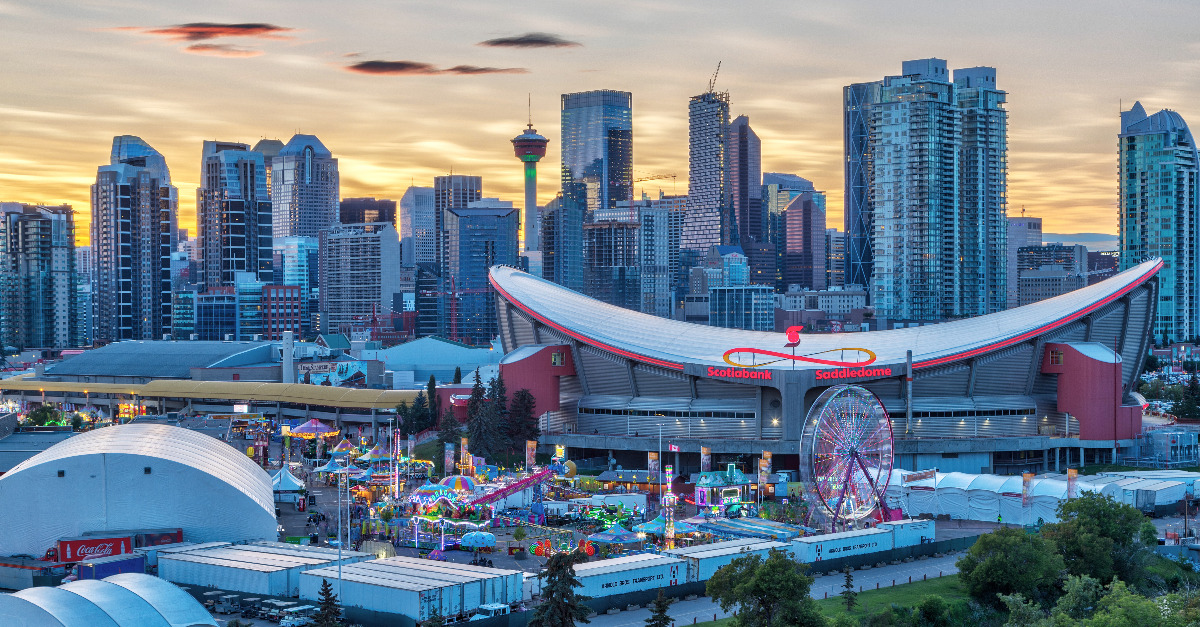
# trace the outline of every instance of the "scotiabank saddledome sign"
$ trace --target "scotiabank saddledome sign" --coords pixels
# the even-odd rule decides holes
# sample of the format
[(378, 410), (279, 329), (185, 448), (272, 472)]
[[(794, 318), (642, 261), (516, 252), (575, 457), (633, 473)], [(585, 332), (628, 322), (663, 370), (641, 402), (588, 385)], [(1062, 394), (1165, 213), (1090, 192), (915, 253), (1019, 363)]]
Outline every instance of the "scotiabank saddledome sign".
[[(792, 349), (790, 354), (771, 350), (745, 347), (730, 349), (723, 354), (723, 361), (734, 368), (724, 369), (709, 367), (706, 376), (745, 379), (772, 380), (771, 371), (758, 369), (770, 365), (789, 361), (832, 366), (836, 369), (816, 371), (816, 380), (893, 376), (891, 367), (867, 368), (878, 359), (874, 352), (866, 348), (850, 347), (829, 349), (807, 354), (797, 354), (796, 349), (799, 345), (802, 326), (789, 327), (786, 333), (787, 341), (784, 347)], [(854, 361), (845, 360), (847, 354), (861, 358)]]

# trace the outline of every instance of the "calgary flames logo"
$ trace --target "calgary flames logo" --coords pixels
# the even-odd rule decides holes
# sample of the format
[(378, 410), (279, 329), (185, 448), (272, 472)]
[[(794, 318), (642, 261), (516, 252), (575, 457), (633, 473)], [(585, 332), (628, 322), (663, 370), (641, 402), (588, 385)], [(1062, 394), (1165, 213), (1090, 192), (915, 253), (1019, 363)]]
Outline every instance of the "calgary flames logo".
[[(784, 348), (792, 348), (791, 354), (763, 349), (744, 347), (727, 350), (723, 355), (723, 360), (729, 365), (741, 368), (758, 368), (784, 361), (803, 362), (838, 367), (859, 367), (869, 365), (875, 362), (877, 357), (874, 352), (866, 348), (850, 347), (830, 349), (807, 354), (796, 355), (796, 349), (800, 343), (800, 332), (804, 326), (794, 326), (788, 328), (786, 332), (787, 343)], [(844, 360), (847, 353), (866, 358), (853, 361)], [(834, 359), (835, 354), (839, 359)]]

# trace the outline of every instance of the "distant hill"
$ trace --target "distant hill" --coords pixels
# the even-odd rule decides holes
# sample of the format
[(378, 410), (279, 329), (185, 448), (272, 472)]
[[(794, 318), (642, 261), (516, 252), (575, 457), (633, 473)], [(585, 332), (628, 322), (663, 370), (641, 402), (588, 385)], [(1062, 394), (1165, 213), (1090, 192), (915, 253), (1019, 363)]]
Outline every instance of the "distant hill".
[(1061, 243), (1067, 245), (1081, 244), (1087, 247), (1089, 251), (1114, 251), (1119, 249), (1117, 235), (1102, 233), (1043, 233), (1043, 243)]

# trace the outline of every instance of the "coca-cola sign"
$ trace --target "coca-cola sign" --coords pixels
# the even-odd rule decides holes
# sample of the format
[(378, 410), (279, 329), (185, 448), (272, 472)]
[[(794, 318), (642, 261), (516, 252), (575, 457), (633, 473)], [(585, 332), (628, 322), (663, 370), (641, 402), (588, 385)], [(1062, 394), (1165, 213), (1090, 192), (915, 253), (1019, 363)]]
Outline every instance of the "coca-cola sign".
[(102, 538), (87, 538), (65, 539), (58, 541), (59, 557), (62, 561), (73, 562), (128, 553), (132, 552), (133, 541), (128, 537)]

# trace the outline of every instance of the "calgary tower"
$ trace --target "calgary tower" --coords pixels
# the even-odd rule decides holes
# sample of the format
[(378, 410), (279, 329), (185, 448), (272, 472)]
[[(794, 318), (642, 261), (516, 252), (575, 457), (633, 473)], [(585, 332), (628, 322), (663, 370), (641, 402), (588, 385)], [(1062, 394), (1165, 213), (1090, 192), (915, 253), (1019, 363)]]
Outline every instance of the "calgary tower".
[(531, 119), (526, 130), (520, 135), (512, 139), (515, 154), (524, 164), (525, 204), (521, 233), (522, 249), (525, 252), (540, 250), (539, 234), (537, 228), (537, 183), (536, 164), (545, 156), (548, 139), (538, 134), (532, 126)]

